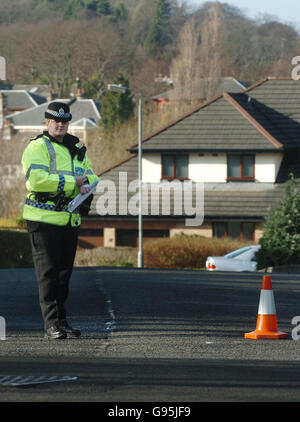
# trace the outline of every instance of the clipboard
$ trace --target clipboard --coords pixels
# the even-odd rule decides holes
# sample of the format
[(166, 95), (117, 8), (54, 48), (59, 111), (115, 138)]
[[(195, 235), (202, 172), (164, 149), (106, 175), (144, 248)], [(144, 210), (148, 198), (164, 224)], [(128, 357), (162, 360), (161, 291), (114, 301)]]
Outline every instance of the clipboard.
[(73, 212), (79, 207), (81, 203), (85, 201), (85, 199), (91, 195), (96, 189), (97, 185), (98, 185), (99, 181), (95, 181), (90, 185), (82, 185), (84, 186), (88, 186), (91, 188), (89, 192), (85, 194), (78, 194), (68, 205), (68, 212), (72, 213)]

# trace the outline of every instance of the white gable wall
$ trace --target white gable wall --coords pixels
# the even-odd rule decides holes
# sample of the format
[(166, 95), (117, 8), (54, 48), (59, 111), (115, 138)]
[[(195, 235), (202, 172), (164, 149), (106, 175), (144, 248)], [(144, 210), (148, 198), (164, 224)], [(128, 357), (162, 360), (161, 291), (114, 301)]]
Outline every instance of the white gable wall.
[(258, 182), (273, 183), (275, 182), (283, 157), (283, 154), (260, 154), (255, 156), (255, 178)]

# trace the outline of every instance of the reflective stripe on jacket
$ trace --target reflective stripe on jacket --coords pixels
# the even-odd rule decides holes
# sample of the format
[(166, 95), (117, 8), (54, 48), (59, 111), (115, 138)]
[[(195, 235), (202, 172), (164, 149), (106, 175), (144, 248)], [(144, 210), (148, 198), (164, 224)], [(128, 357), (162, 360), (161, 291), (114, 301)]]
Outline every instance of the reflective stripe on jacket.
[(58, 225), (66, 225), (70, 221), (72, 226), (78, 226), (81, 222), (80, 214), (76, 213), (70, 214), (65, 207), (60, 211), (54, 211), (54, 201), (48, 201), (45, 203), (39, 203), (35, 198), (34, 192), (46, 192), (55, 195), (63, 191), (67, 198), (74, 198), (80, 191), (76, 183), (75, 177), (85, 175), (88, 179), (90, 184), (99, 179), (93, 172), (90, 161), (85, 154), (83, 161), (79, 161), (77, 155), (72, 159), (71, 153), (66, 146), (57, 142), (52, 142), (45, 134), (31, 141), (25, 149), (22, 158), (22, 163), (24, 172), (26, 179), (26, 187), (29, 193), (23, 209), (23, 218), (27, 220), (38, 221)]

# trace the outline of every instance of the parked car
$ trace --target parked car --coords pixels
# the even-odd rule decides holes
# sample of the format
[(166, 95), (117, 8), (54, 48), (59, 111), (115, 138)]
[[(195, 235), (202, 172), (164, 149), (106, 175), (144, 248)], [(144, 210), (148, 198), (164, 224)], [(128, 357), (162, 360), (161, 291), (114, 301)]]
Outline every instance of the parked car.
[(209, 271), (235, 271), (239, 272), (244, 271), (257, 271), (257, 261), (255, 256), (256, 252), (260, 249), (260, 245), (251, 245), (239, 249), (219, 257), (209, 256), (206, 261), (206, 269)]

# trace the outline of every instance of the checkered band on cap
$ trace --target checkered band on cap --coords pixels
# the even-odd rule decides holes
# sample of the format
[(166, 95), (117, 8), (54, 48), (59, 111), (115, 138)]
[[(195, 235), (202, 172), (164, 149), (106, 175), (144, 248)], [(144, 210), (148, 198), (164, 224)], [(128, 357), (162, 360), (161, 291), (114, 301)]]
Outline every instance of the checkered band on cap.
[(72, 118), (69, 107), (67, 104), (59, 102), (53, 102), (48, 105), (47, 111), (46, 109), (45, 114), (45, 118), (53, 119), (59, 121), (64, 121), (62, 122), (70, 121)]
[(53, 111), (55, 110), (49, 110), (48, 108), (47, 113), (50, 114), (55, 117), (60, 118), (68, 118), (72, 115), (69, 112), (65, 113), (65, 112), (62, 108), (58, 111), (60, 112)]

